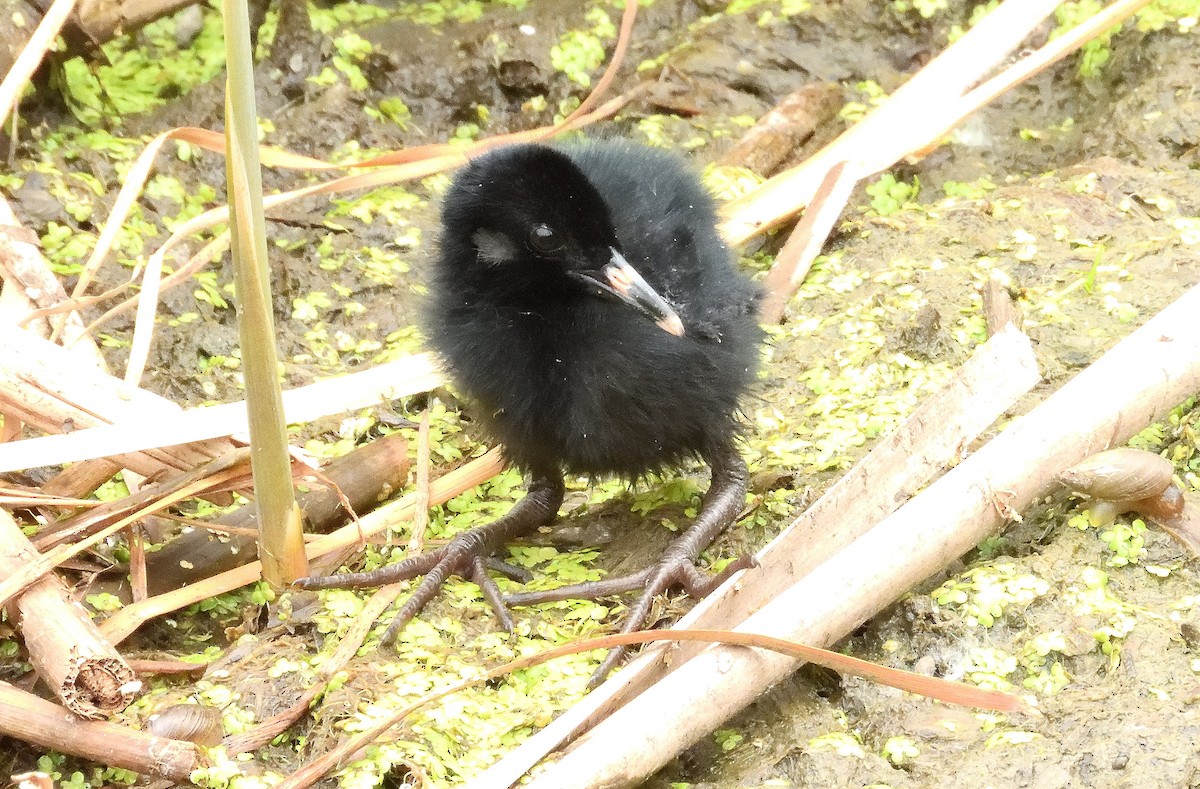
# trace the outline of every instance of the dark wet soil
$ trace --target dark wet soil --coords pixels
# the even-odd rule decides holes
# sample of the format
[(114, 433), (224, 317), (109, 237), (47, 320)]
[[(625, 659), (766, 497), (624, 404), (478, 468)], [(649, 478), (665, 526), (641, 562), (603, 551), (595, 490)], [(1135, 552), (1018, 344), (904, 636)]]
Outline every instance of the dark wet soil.
[[(831, 449), (838, 462), (808, 461), (779, 481), (787, 458), (772, 455), (753, 415), (775, 410), (796, 435), (810, 435), (814, 392), (803, 375), (863, 353), (849, 325), (867, 321), (881, 342), (863, 363), (887, 363), (900, 353), (947, 371), (967, 357), (981, 330), (979, 285), (993, 269), (1007, 275), (1045, 377), (1022, 409), (1055, 388), (1200, 279), (1195, 257), (1200, 247), (1200, 104), (1194, 89), (1200, 58), (1195, 36), (1167, 31), (1118, 35), (1110, 62), (1099, 76), (1082, 79), (1070, 59), (983, 109), (945, 146), (893, 174), (922, 184), (917, 204), (885, 218), (869, 211), (861, 190), (826, 250), (832, 256), (791, 306), (773, 346), (758, 399), (748, 408), (763, 493), (781, 488), (782, 510), (722, 538), (709, 555), (730, 556), (761, 546), (871, 444), (861, 436)], [(1069, 681), (1056, 694), (1039, 693), (1045, 718), (1011, 723), (949, 708), (808, 668), (727, 724), (742, 740), (714, 739), (698, 744), (647, 785), (654, 787), (813, 786), (1184, 787), (1200, 785), (1197, 649), (1179, 630), (1196, 619), (1197, 564), (1151, 527), (1140, 562), (1118, 567), (1099, 529), (1081, 530), (1066, 523), (1078, 506), (1063, 495), (939, 579), (913, 579), (916, 589), (840, 646), (864, 658), (959, 678), (985, 649), (1018, 656), (1037, 635), (1061, 633), (1068, 646), (1052, 652)], [(379, 150), (444, 140), (488, 109), (485, 134), (549, 123), (561, 101), (582, 91), (550, 64), (549, 48), (567, 31), (584, 26), (585, 5), (566, 0), (534, 1), (524, 12), (490, 8), (479, 21), (431, 28), (401, 20), (361, 30), (377, 49), (364, 69), (368, 89), (319, 88), (304, 80), (329, 60), (329, 46), (318, 39), (274, 55), (260, 67), (260, 113), (275, 125), (267, 141), (299, 153), (325, 157), (347, 141)], [(950, 24), (965, 23), (970, 8), (958, 5), (929, 21), (868, 0), (823, 4), (789, 19), (758, 25), (758, 12), (705, 19), (724, 5), (696, 0), (660, 0), (643, 11), (617, 90), (649, 78), (657, 85), (598, 133), (689, 143), (697, 162), (716, 161), (740, 132), (730, 118), (760, 115), (802, 84), (837, 82), (847, 100), (862, 100), (855, 83), (871, 79), (890, 92), (942, 48)], [(418, 317), (422, 264), (435, 236), (437, 185), (407, 184), (411, 199), (399, 221), (339, 216), (322, 197), (291, 205), (272, 214), (280, 353), (291, 386), (370, 363), (379, 349), (360, 350), (354, 341), (400, 333)], [(145, 385), (183, 404), (239, 397), (237, 375), (217, 365), (201, 373), (196, 360), (234, 355), (237, 339), (232, 310), (215, 307), (182, 288), (166, 295)], [(584, 545), (604, 544), (600, 566), (614, 572), (637, 568), (672, 537), (666, 529), (649, 529), (619, 501), (569, 517), (560, 531)], [(1046, 590), (1031, 601), (1010, 605), (991, 627), (970, 624), (963, 610), (937, 604), (929, 594), (955, 573), (999, 567), (1011, 576), (1040, 579)], [(126, 135), (188, 124), (220, 128), (221, 93), (215, 83), (156, 113), (128, 120)], [(328, 316), (320, 333), (294, 313), (294, 301), (337, 283), (342, 300), (362, 307)], [(1112, 609), (1084, 612), (1070, 601), (1091, 568), (1107, 572)], [(162, 169), (187, 182), (221, 183), (223, 166), (213, 158), (164, 162)], [(1132, 622), (1114, 659), (1091, 635), (1120, 603)], [(413, 114), (407, 129), (369, 120), (361, 106), (401, 95)], [(1195, 486), (1195, 434), (1174, 426), (1163, 443)], [(16, 198), (32, 222), (69, 221), (34, 185)], [(975, 196), (944, 199), (945, 184), (985, 178), (996, 186)], [(383, 271), (361, 263), (370, 248), (391, 249), (399, 259)], [(267, 172), (268, 190), (294, 186), (293, 174)], [(839, 119), (808, 143), (809, 152), (845, 127)], [(888, 760), (896, 737), (907, 739), (916, 753)], [(665, 66), (637, 73), (636, 64), (669, 51)], [(142, 213), (152, 223), (170, 210), (147, 199)], [(131, 315), (104, 329), (119, 338), (131, 331)], [(667, 506), (653, 516), (683, 521), (682, 506)], [(879, 386), (879, 395), (904, 400), (899, 383)], [(329, 435), (337, 420), (308, 427), (306, 435)], [(200, 321), (172, 328), (169, 320), (199, 311)], [(87, 163), (115, 184), (110, 162)], [(216, 268), (218, 284), (232, 280), (226, 260)], [(320, 265), (332, 257), (345, 262), (333, 272)], [(534, 96), (545, 96), (545, 109), (527, 109)], [(110, 286), (126, 274), (105, 273)]]

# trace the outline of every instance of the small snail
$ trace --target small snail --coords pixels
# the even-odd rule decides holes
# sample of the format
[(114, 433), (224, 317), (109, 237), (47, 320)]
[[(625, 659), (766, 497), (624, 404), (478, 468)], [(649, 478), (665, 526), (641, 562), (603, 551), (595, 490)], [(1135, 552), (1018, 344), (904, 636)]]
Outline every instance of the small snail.
[(44, 772), (38, 771), (32, 771), (23, 773), (11, 775), (11, 780), (15, 785), (16, 789), (54, 789), (54, 782), (50, 775)]
[(1195, 554), (1200, 555), (1200, 523), (1197, 518), (1197, 506), (1189, 501), (1185, 493), (1173, 484), (1173, 466), (1169, 461), (1151, 452), (1130, 448), (1119, 448), (1098, 453), (1060, 473), (1057, 478), (1072, 489), (1094, 499), (1089, 507), (1094, 525), (1108, 525), (1119, 514), (1132, 511), (1156, 523)]
[(221, 711), (217, 708), (195, 704), (174, 704), (166, 707), (149, 716), (147, 730), (153, 735), (171, 739), (189, 741), (205, 747), (213, 747), (219, 743), (224, 734), (221, 718)]

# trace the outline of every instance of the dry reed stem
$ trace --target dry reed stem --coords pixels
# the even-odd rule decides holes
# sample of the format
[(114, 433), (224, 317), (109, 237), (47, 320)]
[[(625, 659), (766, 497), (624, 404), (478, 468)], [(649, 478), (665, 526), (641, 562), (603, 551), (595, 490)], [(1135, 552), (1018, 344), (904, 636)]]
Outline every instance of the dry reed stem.
[[(847, 161), (861, 178), (885, 168), (906, 156), (928, 149), (976, 110), (1019, 83), (1025, 81), (1147, 5), (1151, 0), (1120, 0), (972, 90), (966, 89), (1002, 56), (1004, 44), (1011, 50), (1046, 8), (1039, 9), (1039, 0), (1023, 0), (1028, 9), (1008, 0), (1005, 17), (988, 15), (976, 28), (923, 69), (874, 112), (808, 160), (722, 208), (727, 217), (721, 231), (734, 244), (778, 225), (810, 203), (829, 180), (832, 169)], [(807, 233), (795, 240), (796, 252), (775, 263), (787, 269), (777, 275), (773, 267), (765, 319), (778, 319), (786, 302), (801, 283), (808, 264), (817, 256), (836, 217)]]
[(424, 542), (429, 520), (430, 492), (430, 412), (427, 407), (422, 414), (418, 431), (416, 466), (416, 497), (412, 532), (408, 546), (408, 555), (413, 556), (420, 554), (424, 551)]
[[(0, 274), (4, 275), (3, 298), (7, 313), (24, 314), (35, 308), (56, 304), (66, 298), (65, 290), (41, 252), (37, 235), (22, 226), (5, 197), (0, 194)], [(106, 363), (97, 345), (89, 338), (84, 338), (84, 326), (79, 317), (75, 317), (65, 325), (65, 337), (72, 341), (79, 339), (84, 340), (73, 346), (76, 361), (107, 371)], [(40, 337), (46, 337), (50, 329), (44, 320), (38, 325), (27, 327)]]
[(67, 545), (60, 545), (15, 569), (0, 581), (0, 604), (4, 603), (59, 565), (121, 530), (144, 516), (196, 495), (212, 486), (227, 480), (244, 476), (242, 468), (232, 468), (218, 473), (192, 486), (174, 491), (149, 505), (140, 509), (80, 541)]
[(178, 491), (185, 490), (196, 494), (206, 492), (214, 486), (207, 481), (219, 472), (240, 466), (242, 471), (240, 480), (247, 477), (250, 448), (239, 448), (221, 457), (196, 468), (144, 486), (139, 490), (119, 499), (100, 503), (75, 516), (69, 517), (51, 524), (40, 531), (34, 542), (39, 551), (43, 552), (64, 543), (79, 539), (134, 511), (149, 512), (146, 508)]
[[(67, 350), (22, 330), (0, 324), (0, 411), (13, 414), (28, 424), (46, 432), (58, 433), (112, 422), (145, 420), (156, 414), (168, 420), (182, 412), (174, 403), (144, 390), (132, 389), (114, 377), (78, 363)], [(225, 453), (234, 446), (230, 441), (222, 439), (142, 452), (121, 453), (117, 460), (123, 466), (148, 476), (165, 469), (185, 470)], [(18, 468), (27, 468), (20, 456), (31, 444), (21, 441), (2, 445), (3, 450), (16, 459)]]
[[(54, 465), (112, 454), (127, 456), (139, 452), (180, 452), (178, 445), (208, 447), (208, 442), (226, 436), (242, 437), (246, 429), (245, 402), (240, 401), (214, 406), (182, 410), (167, 401), (165, 407), (142, 409), (140, 414), (127, 407), (128, 415), (110, 424), (59, 435), (35, 438), (0, 446), (0, 472), (45, 465)], [(291, 424), (304, 423), (326, 415), (371, 406), (383, 401), (420, 393), (440, 385), (442, 379), (430, 355), (421, 353), (341, 377), (331, 378), (283, 393), (287, 421)], [(0, 326), (0, 405), (4, 402), (5, 361), (4, 332)], [(129, 392), (129, 388), (117, 379), (106, 378), (118, 392)], [(157, 396), (134, 388), (136, 397), (152, 403)], [(62, 353), (62, 349), (47, 343), (51, 353)], [(162, 446), (173, 447), (169, 450), (150, 450)]]
[(766, 294), (760, 309), (760, 320), (764, 323), (775, 324), (781, 320), (787, 303), (805, 279), (812, 264), (820, 253), (825, 241), (844, 209), (860, 177), (858, 172), (844, 161), (834, 164), (826, 174), (804, 214), (779, 253), (764, 282)]

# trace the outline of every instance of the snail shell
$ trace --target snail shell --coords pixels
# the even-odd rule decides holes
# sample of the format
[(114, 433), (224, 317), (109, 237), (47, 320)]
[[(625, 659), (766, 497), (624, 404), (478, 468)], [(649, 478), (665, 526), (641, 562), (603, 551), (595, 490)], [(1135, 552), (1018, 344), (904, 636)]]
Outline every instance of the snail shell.
[(1149, 451), (1129, 448), (1119, 448), (1098, 453), (1067, 469), (1057, 476), (1060, 481), (1075, 490), (1098, 499), (1113, 501), (1129, 501), (1145, 499), (1158, 496), (1171, 484), (1174, 467), (1169, 461)]
[(147, 729), (151, 734), (171, 739), (188, 741), (207, 747), (218, 745), (224, 734), (221, 719), (221, 711), (217, 708), (195, 704), (177, 704), (166, 707), (150, 716)]

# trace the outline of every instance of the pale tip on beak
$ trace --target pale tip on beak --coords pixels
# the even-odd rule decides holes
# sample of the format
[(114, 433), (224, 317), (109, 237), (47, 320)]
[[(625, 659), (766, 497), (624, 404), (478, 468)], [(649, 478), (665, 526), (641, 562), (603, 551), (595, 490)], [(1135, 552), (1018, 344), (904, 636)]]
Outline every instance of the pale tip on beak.
[(686, 333), (681, 320), (674, 312), (656, 321), (656, 325), (663, 330), (675, 336), (682, 336)]

